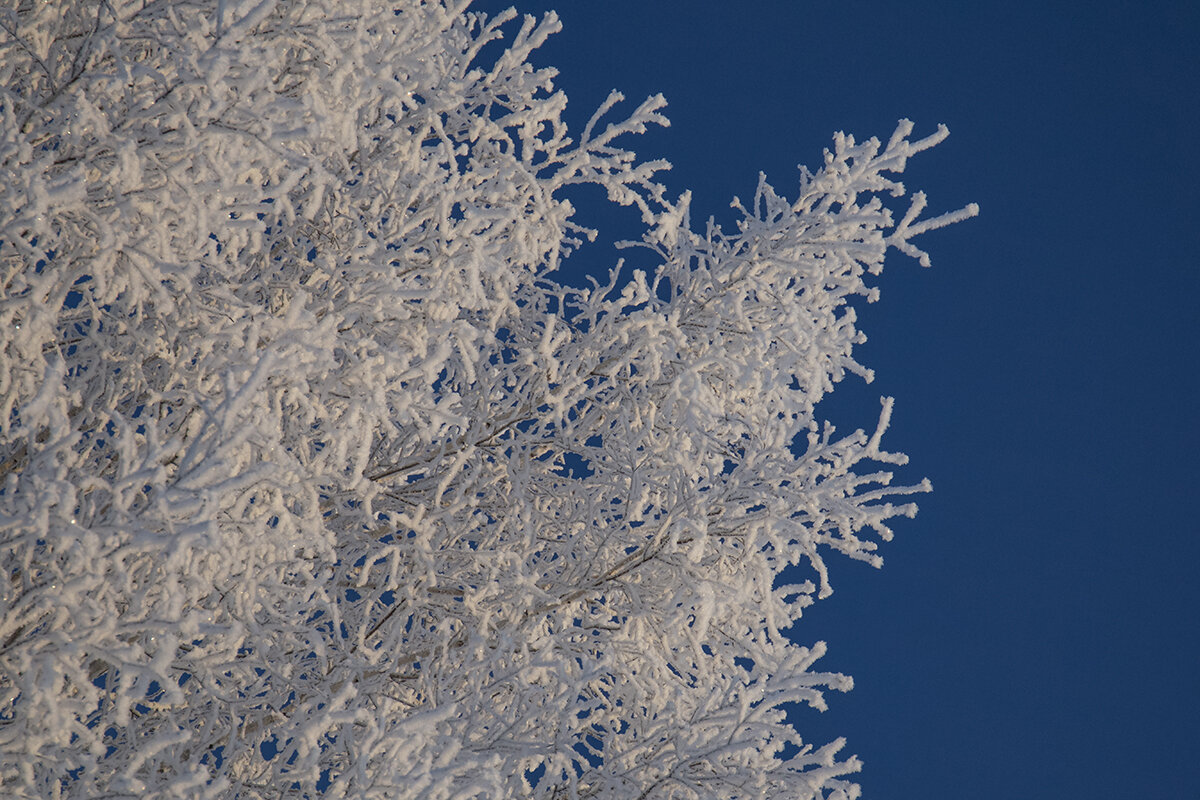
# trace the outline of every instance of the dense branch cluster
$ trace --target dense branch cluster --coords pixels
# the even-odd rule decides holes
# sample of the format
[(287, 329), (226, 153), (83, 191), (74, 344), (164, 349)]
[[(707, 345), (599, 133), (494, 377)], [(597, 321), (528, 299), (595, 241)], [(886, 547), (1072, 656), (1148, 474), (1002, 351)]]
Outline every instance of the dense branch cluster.
[[(870, 377), (851, 352), (861, 337), (848, 304), (891, 247), (924, 258), (910, 237), (974, 213), (974, 208), (920, 223), (921, 194), (897, 223), (881, 199), (905, 193), (893, 176), (946, 132), (913, 141), (906, 121), (886, 144), (839, 136), (816, 173), (803, 173), (795, 201), (762, 182), (737, 231), (692, 231), (687, 194), (671, 202), (654, 179), (664, 162), (639, 163), (619, 138), (665, 121), (661, 96), (614, 118), (615, 93), (578, 137), (567, 133), (553, 70), (530, 67), (529, 54), (559, 27), (556, 18), (483, 17), (461, 1), (7, 0), (0, 19), (0, 783), (9, 797), (482, 797), (856, 797), (838, 742), (814, 748), (783, 720), (785, 703), (823, 707), (822, 689), (847, 689), (850, 679), (811, 669), (824, 646), (798, 647), (783, 633), (828, 586), (824, 553), (872, 561), (889, 519), (915, 510), (888, 500), (928, 486), (893, 487), (887, 467), (905, 460), (880, 448), (890, 400), (873, 435), (834, 436), (814, 408), (847, 371)], [(644, 217), (647, 267), (580, 291), (556, 282), (555, 269), (592, 232), (574, 222), (565, 187), (592, 182)], [(777, 586), (782, 568), (807, 561), (815, 581)]]

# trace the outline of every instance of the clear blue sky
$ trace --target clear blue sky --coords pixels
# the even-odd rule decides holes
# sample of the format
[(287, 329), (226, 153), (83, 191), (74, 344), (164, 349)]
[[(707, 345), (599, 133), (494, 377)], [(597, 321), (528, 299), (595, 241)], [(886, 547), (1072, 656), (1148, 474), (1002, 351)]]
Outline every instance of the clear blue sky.
[[(1200, 526), (1193, 508), (1200, 500), (1200, 426), (1197, 422), (1200, 270), (1200, 5), (1193, 2), (689, 2), (529, 0), (519, 10), (557, 9), (565, 26), (534, 61), (558, 67), (576, 127), (616, 87), (634, 102), (662, 91), (674, 126), (631, 143), (642, 157), (671, 159), (670, 188), (694, 190), (693, 215), (726, 217), (731, 196), (751, 196), (760, 169), (784, 194), (792, 191), (796, 163), (816, 164), (833, 131), (887, 137), (901, 116), (915, 120), (918, 135), (946, 122), (952, 137), (910, 164), (905, 183), (927, 191), (934, 213), (979, 202), (981, 217), (926, 237), (931, 271), (896, 253), (881, 280), (882, 302), (862, 309), (863, 361), (878, 372), (873, 386), (850, 379), (829, 403), (828, 416), (848, 427), (871, 426), (881, 393), (898, 398), (888, 443), (913, 457), (906, 477), (934, 481), (917, 520), (900, 525), (881, 572), (845, 560), (832, 564), (836, 595), (808, 613), (798, 638), (830, 642), (824, 667), (854, 674), (858, 687), (823, 714), (805, 713), (800, 727), (822, 739), (844, 734), (867, 766), (859, 778), (868, 798), (1200, 798)], [(577, 256), (580, 266), (608, 267), (610, 255), (593, 249)], [(580, 212), (617, 235), (631, 220)], [(495, 10), (511, 3), (486, 1), (474, 7)]]

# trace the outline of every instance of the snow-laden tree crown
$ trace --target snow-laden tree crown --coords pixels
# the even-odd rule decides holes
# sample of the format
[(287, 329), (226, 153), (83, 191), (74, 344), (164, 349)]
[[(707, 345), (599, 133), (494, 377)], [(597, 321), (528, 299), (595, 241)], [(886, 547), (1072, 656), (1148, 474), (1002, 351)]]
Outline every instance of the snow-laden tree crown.
[[(865, 294), (890, 247), (928, 261), (911, 237), (975, 213), (974, 207), (921, 222), (922, 194), (894, 215), (881, 200), (905, 194), (894, 176), (947, 131), (914, 140), (905, 121), (886, 143), (841, 136), (788, 200), (762, 181), (734, 231), (690, 224), (688, 194), (670, 200), (654, 177), (667, 163), (637, 161), (626, 139), (665, 120), (661, 96), (629, 109), (615, 93), (580, 131), (567, 131), (554, 70), (530, 67), (529, 54), (560, 26), (556, 17), (482, 16), (462, 1), (8, 0), (0, 14), (0, 608), (0, 784), (6, 797), (151, 798), (854, 798), (856, 758), (838, 759), (842, 741), (812, 744), (783, 720), (785, 703), (824, 707), (822, 690), (849, 688), (848, 677), (813, 670), (824, 643), (801, 648), (784, 634), (810, 602), (830, 591), (823, 559), (832, 551), (874, 563), (890, 518), (915, 512), (887, 470), (905, 458), (880, 448), (891, 400), (872, 434), (834, 435), (814, 407), (848, 371), (870, 379), (851, 351), (862, 338), (847, 299)], [(554, 270), (590, 235), (563, 193), (588, 182), (642, 214), (646, 270), (620, 271), (586, 291), (557, 283)], [(782, 568), (807, 562), (813, 581), (778, 586)]]

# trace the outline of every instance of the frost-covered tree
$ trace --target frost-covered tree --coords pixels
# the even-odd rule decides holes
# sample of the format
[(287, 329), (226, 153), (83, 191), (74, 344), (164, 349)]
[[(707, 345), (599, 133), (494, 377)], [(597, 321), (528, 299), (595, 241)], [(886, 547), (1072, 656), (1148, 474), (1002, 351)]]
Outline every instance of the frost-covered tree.
[[(671, 201), (654, 178), (665, 162), (638, 163), (621, 138), (665, 121), (659, 96), (621, 116), (615, 93), (580, 132), (567, 133), (553, 71), (527, 62), (559, 21), (473, 14), (464, 0), (54, 0), (5, 0), (0, 19), (0, 779), (5, 797), (698, 798), (856, 797), (839, 741), (814, 747), (784, 721), (785, 703), (823, 707), (822, 690), (848, 688), (849, 678), (812, 669), (824, 646), (798, 647), (785, 634), (813, 599), (828, 593), (825, 553), (874, 562), (889, 519), (915, 510), (887, 500), (928, 486), (893, 487), (887, 467), (905, 460), (880, 448), (891, 401), (871, 434), (833, 435), (814, 407), (847, 372), (871, 378), (851, 353), (860, 336), (848, 298), (865, 294), (890, 247), (927, 261), (911, 237), (974, 213), (974, 207), (921, 222), (922, 194), (895, 218), (880, 199), (905, 193), (893, 176), (946, 131), (913, 141), (906, 121), (885, 144), (841, 136), (788, 200), (762, 181), (735, 232), (690, 224), (688, 195)], [(588, 182), (642, 214), (644, 267), (579, 290), (556, 282), (556, 269), (589, 235), (563, 193)], [(815, 580), (779, 586), (781, 570), (806, 561)]]

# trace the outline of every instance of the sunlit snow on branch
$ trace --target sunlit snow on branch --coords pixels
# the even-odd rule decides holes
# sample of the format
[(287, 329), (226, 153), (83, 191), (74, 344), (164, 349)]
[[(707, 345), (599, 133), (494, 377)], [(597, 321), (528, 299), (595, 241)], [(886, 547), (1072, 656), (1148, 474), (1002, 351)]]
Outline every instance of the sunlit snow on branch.
[[(815, 408), (847, 372), (871, 379), (852, 351), (861, 338), (849, 298), (866, 295), (890, 248), (928, 262), (910, 237), (976, 213), (974, 207), (923, 221), (924, 194), (892, 210), (905, 160), (946, 135), (913, 140), (906, 121), (886, 144), (840, 136), (791, 201), (762, 181), (735, 232), (691, 223), (688, 194), (672, 202), (654, 177), (667, 163), (638, 161), (628, 136), (666, 122), (660, 96), (628, 109), (615, 93), (577, 136), (561, 120), (567, 98), (527, 58), (559, 25), (556, 16), (485, 18), (457, 2), (9, 1), (0, 14), (0, 609), (0, 784), (6, 797), (271, 798), (850, 798), (857, 759), (838, 757), (843, 742), (811, 743), (783, 720), (788, 703), (825, 708), (824, 690), (850, 688), (850, 678), (813, 669), (825, 646), (798, 647), (783, 634), (830, 587), (824, 559), (833, 551), (878, 565), (876, 547), (928, 483), (896, 487), (890, 469), (906, 459), (881, 447), (890, 398), (873, 433), (835, 434)], [(566, 186), (597, 183), (612, 201), (638, 208), (647, 227), (639, 264), (583, 291), (558, 284), (555, 269), (592, 234), (564, 197)], [(783, 568), (809, 565), (813, 580), (777, 586)]]

